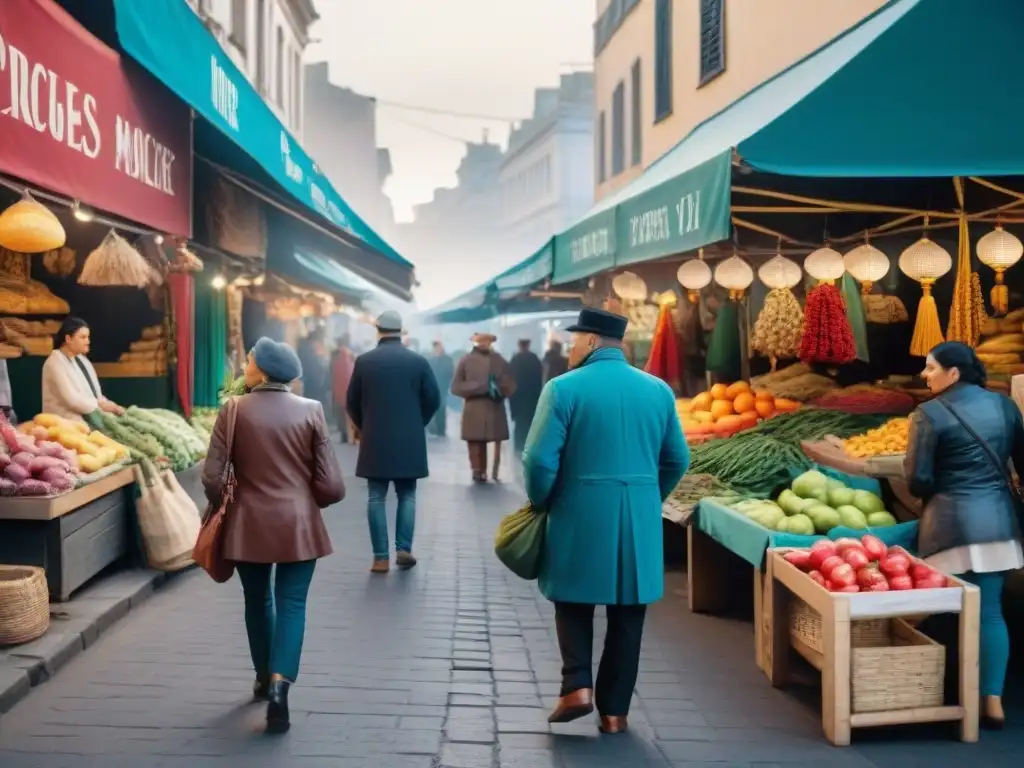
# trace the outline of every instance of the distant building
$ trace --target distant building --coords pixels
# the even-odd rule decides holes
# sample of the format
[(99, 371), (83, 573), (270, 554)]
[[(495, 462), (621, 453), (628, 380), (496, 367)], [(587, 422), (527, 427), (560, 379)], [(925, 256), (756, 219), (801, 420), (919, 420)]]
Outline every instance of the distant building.
[(517, 249), (523, 259), (554, 235), (564, 230), (585, 214), (593, 202), (594, 176), (593, 122), (594, 84), (592, 72), (578, 72), (562, 76), (558, 87), (536, 89), (533, 116), (512, 131), (499, 175), (501, 198), (500, 226), (507, 244)]
[(188, 4), (198, 13), (227, 52), (283, 123), (300, 140), (303, 132), (303, 54), (309, 42), (309, 28), (319, 17), (311, 0), (187, 0)]
[(390, 200), (383, 191), (384, 184), (392, 172), (390, 153), (387, 149), (377, 147), (376, 100), (330, 82), (328, 64), (323, 61), (305, 66), (304, 145), (321, 169), (344, 198), (379, 233), (388, 240), (394, 230), (394, 215)]

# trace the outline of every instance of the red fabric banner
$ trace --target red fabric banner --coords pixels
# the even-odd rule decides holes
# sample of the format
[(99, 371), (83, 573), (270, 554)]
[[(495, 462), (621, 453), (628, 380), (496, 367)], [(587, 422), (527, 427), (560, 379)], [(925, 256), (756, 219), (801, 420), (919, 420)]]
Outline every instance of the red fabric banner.
[(191, 417), (194, 397), (194, 279), (192, 274), (176, 272), (168, 275), (167, 279), (170, 291), (172, 311), (174, 315), (176, 334), (175, 338), (177, 363), (176, 372), (176, 390), (186, 419)]
[(95, 38), (52, 0), (1, 0), (0, 5), (0, 170), (88, 205), (173, 235), (191, 237), (192, 118), (189, 108), (149, 75)]

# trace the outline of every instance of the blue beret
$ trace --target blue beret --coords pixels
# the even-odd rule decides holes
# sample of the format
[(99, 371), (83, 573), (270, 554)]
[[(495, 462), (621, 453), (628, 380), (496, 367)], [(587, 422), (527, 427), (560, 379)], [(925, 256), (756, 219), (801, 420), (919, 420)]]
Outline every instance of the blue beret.
[(288, 344), (276, 342), (268, 337), (261, 337), (253, 347), (252, 352), (256, 365), (270, 380), (280, 383), (290, 383), (302, 376), (302, 366), (296, 353)]

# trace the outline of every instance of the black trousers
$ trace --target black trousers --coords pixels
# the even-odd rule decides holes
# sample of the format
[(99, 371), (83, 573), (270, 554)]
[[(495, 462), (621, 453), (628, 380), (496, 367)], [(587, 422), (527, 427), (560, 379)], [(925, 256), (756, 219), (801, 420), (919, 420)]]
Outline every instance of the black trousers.
[(606, 607), (608, 625), (595, 686), (593, 680), (594, 605), (555, 602), (556, 631), (563, 662), (561, 696), (586, 688), (594, 688), (596, 708), (600, 714), (608, 716), (627, 716), (637, 678), (646, 605), (610, 605)]

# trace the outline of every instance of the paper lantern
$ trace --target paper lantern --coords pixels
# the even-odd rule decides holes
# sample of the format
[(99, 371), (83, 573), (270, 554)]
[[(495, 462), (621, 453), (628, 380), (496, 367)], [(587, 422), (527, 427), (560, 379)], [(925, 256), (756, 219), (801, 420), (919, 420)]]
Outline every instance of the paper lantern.
[(763, 283), (771, 289), (784, 288), (791, 288), (799, 284), (803, 276), (803, 272), (798, 264), (780, 254), (778, 254), (760, 267), (758, 271), (758, 276)]
[(852, 250), (843, 257), (845, 268), (854, 278), (860, 282), (863, 294), (869, 294), (873, 284), (887, 275), (890, 268), (890, 262), (887, 256), (880, 250), (868, 242), (866, 242)]
[(55, 215), (26, 192), (23, 197), (0, 214), (0, 246), (12, 251), (23, 253), (40, 253), (60, 248), (66, 243), (66, 234), (60, 222)]
[(998, 316), (1008, 312), (1008, 290), (1004, 283), (1004, 273), (1024, 256), (1024, 243), (1014, 235), (1006, 231), (1001, 225), (997, 224), (994, 230), (981, 238), (977, 244), (977, 254), (980, 261), (995, 271), (995, 284), (991, 293), (991, 299), (994, 311)]
[(815, 279), (826, 282), (839, 280), (843, 276), (845, 269), (842, 255), (833, 249), (826, 246), (813, 252), (806, 257), (804, 264), (804, 270)]
[(699, 292), (712, 282), (712, 271), (705, 261), (701, 257), (684, 262), (677, 271), (677, 280), (687, 291), (688, 298), (692, 302), (697, 302), (699, 298)]
[(903, 251), (899, 259), (899, 266), (902, 272), (921, 284), (923, 294), (919, 304), (910, 351), (912, 355), (923, 357), (927, 355), (933, 347), (944, 341), (934, 297), (930, 294), (933, 283), (952, 269), (952, 259), (949, 253), (925, 234), (922, 238)]
[(612, 282), (612, 289), (619, 298), (626, 301), (646, 301), (648, 293), (646, 283), (637, 274), (630, 272), (624, 272), (615, 276)]
[(734, 255), (719, 264), (714, 271), (714, 279), (716, 283), (729, 290), (731, 299), (736, 300), (740, 299), (747, 288), (752, 284), (754, 277), (753, 269), (739, 257)]

